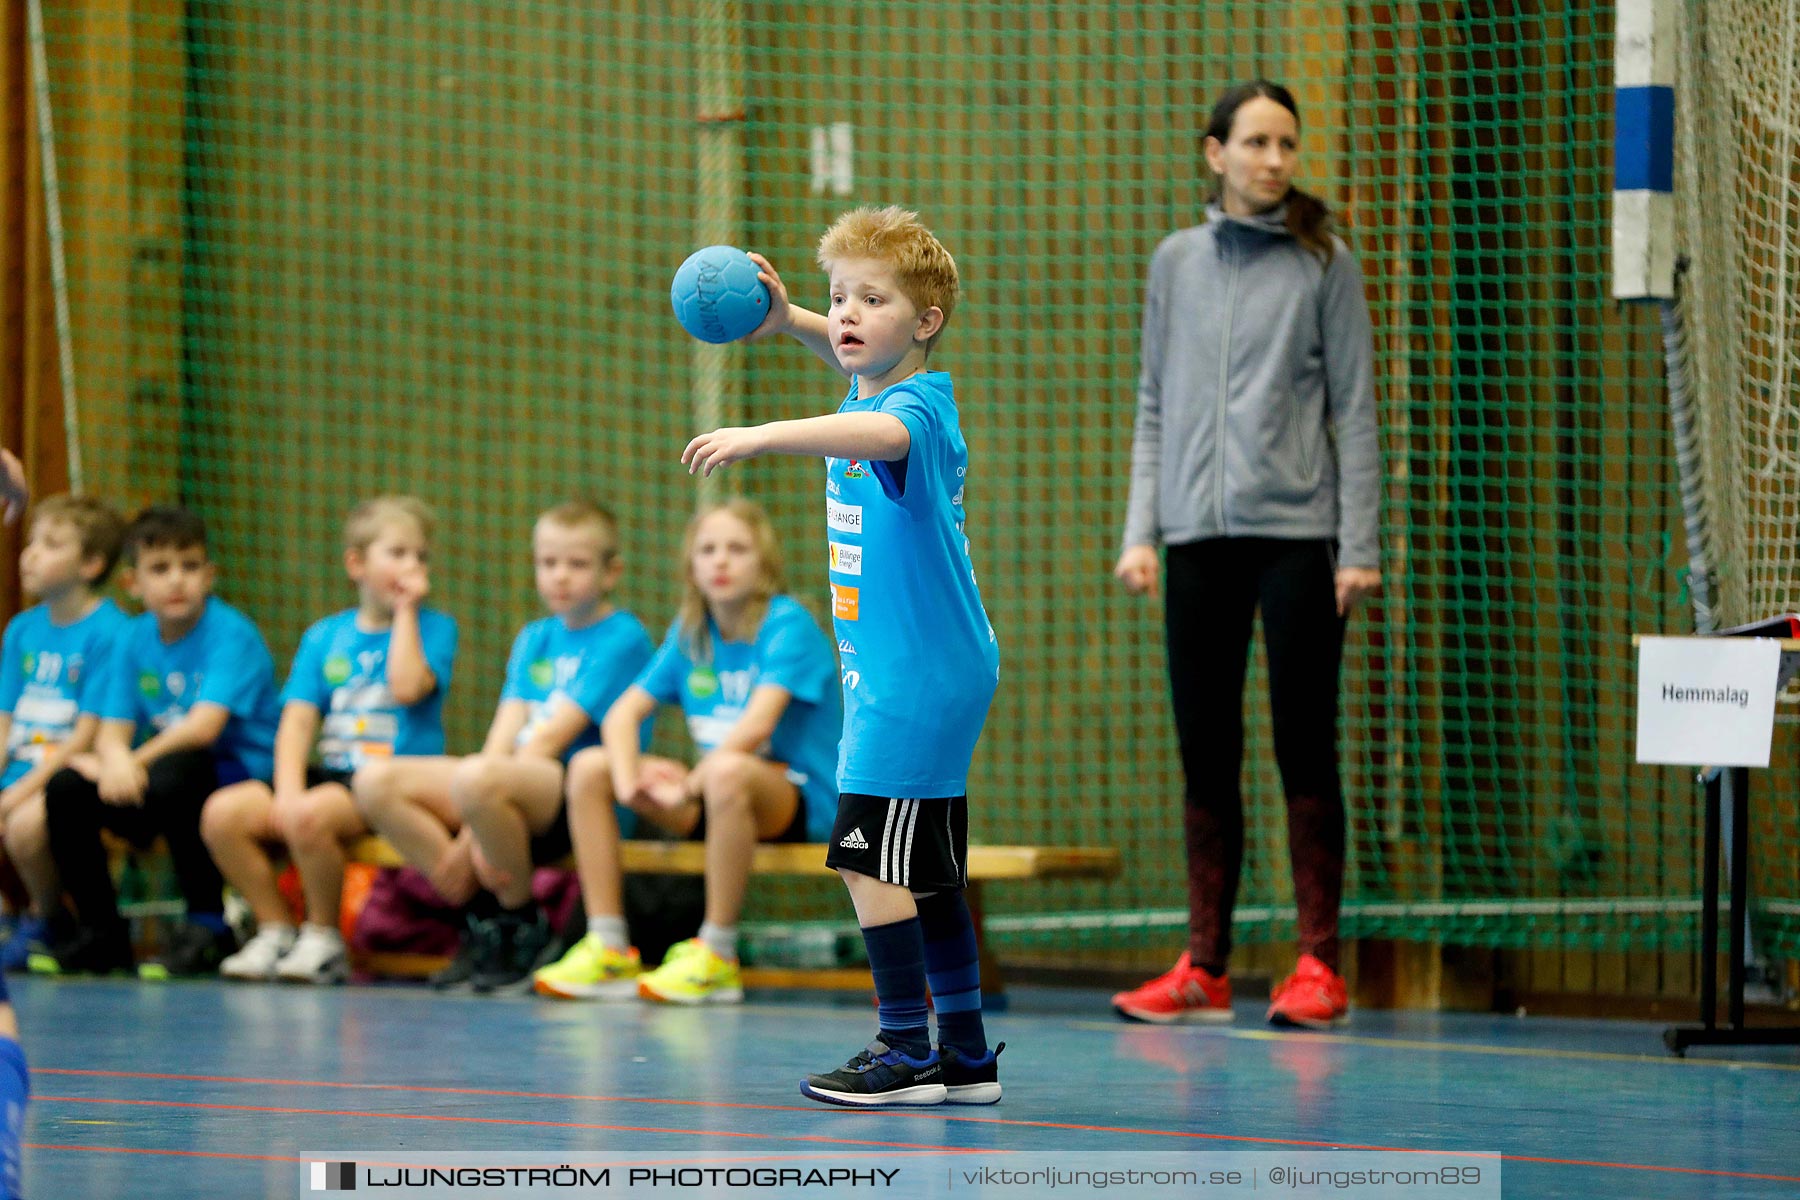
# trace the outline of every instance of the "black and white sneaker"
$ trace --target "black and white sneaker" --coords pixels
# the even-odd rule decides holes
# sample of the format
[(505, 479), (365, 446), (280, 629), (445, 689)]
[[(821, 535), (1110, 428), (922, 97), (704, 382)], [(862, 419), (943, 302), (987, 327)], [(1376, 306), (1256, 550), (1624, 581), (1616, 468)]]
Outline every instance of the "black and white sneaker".
[(801, 1093), (809, 1098), (831, 1104), (859, 1107), (902, 1105), (929, 1106), (945, 1103), (944, 1067), (935, 1051), (922, 1059), (915, 1059), (889, 1047), (878, 1038), (842, 1067), (829, 1073), (809, 1075), (800, 1087)]
[(505, 913), (490, 919), (492, 943), (487, 952), (475, 962), (468, 985), (477, 993), (529, 990), (532, 972), (544, 965), (555, 936), (542, 909), (536, 909), (528, 919)]
[(1002, 1042), (993, 1047), (980, 1059), (964, 1057), (954, 1046), (942, 1045), (938, 1047), (946, 1093), (944, 1103), (966, 1105), (991, 1105), (1001, 1100), (1002, 1090), (997, 1078), (997, 1058), (1006, 1045)]
[(471, 915), (467, 919), (467, 928), (457, 953), (447, 965), (430, 976), (427, 981), (432, 988), (441, 991), (469, 990), (470, 981), (477, 971), (493, 961), (498, 953), (499, 930), (492, 918), (480, 919)]

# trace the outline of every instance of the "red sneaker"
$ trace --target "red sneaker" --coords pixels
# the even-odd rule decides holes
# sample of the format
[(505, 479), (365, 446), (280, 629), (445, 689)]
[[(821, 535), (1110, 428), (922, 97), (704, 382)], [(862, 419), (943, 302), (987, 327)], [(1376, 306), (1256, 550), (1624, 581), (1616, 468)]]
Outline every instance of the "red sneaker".
[(1294, 972), (1274, 990), (1267, 1020), (1276, 1025), (1290, 1025), (1318, 1029), (1330, 1028), (1343, 1023), (1348, 1013), (1347, 987), (1343, 978), (1313, 955), (1302, 955)]
[(1215, 976), (1191, 965), (1189, 953), (1183, 953), (1172, 970), (1132, 990), (1112, 996), (1114, 1010), (1127, 1019), (1160, 1024), (1200, 1022), (1228, 1022), (1233, 1019), (1230, 984), (1228, 978)]

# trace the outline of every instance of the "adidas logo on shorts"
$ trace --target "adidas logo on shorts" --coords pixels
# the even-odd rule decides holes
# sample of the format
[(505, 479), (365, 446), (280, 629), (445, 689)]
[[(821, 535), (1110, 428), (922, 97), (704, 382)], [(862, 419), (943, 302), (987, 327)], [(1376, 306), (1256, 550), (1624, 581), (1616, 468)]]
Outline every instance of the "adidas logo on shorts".
[(866, 849), (870, 846), (859, 827), (854, 829), (839, 842), (840, 848), (861, 849)]

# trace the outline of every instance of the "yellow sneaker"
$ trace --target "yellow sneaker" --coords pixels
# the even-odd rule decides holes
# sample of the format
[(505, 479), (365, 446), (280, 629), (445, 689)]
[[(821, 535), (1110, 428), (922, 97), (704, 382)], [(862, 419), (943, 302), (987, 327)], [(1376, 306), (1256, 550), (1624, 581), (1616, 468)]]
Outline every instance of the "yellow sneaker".
[(741, 1003), (743, 999), (739, 963), (719, 957), (701, 939), (695, 938), (677, 944), (670, 948), (662, 965), (638, 979), (638, 994), (648, 1000), (687, 1005)]
[(637, 980), (642, 970), (638, 951), (634, 947), (623, 952), (608, 949), (598, 936), (590, 933), (577, 942), (560, 960), (537, 970), (533, 976), (533, 990), (543, 995), (567, 999), (624, 999), (637, 995)]

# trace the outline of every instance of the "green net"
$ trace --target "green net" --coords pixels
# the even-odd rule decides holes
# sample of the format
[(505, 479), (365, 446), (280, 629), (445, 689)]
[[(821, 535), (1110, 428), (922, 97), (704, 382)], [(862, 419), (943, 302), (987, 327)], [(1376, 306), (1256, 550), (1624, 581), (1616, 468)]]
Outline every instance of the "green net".
[[(417, 492), (440, 510), (434, 600), (462, 621), (461, 657), (448, 711), (453, 747), (478, 746), (513, 632), (538, 613), (527, 555), (532, 515), (575, 492), (600, 495), (623, 519), (629, 572), (620, 598), (659, 631), (674, 612), (679, 534), (698, 492), (675, 459), (700, 422), (766, 420), (829, 410), (837, 381), (795, 344), (702, 350), (671, 319), (667, 281), (693, 247), (726, 240), (767, 252), (804, 302), (823, 303), (810, 249), (829, 219), (856, 202), (916, 206), (960, 261), (967, 295), (934, 359), (956, 375), (970, 449), (969, 535), (1002, 650), (1004, 681), (970, 781), (978, 840), (1118, 846), (1127, 870), (1114, 882), (1001, 886), (990, 899), (992, 929), (1012, 946), (1085, 950), (1171, 946), (1186, 923), (1179, 779), (1163, 674), (1161, 615), (1111, 580), (1125, 502), (1143, 276), (1157, 240), (1196, 219), (1208, 191), (1195, 136), (1214, 93), (1253, 74), (1288, 81), (1302, 101), (1305, 184), (1331, 201), (1364, 268), (1375, 321), (1386, 471), (1385, 596), (1353, 625), (1342, 739), (1352, 820), (1347, 933), (1495, 946), (1682, 950), (1697, 929), (1697, 804), (1688, 771), (1634, 766), (1630, 632), (1685, 629), (1681, 542), (1655, 316), (1608, 300), (1612, 8), (1557, 1), (1506, 15), (1485, 5), (1239, 0), (1194, 4), (899, 2), (868, 5), (435, 0), (407, 6), (265, 0), (48, 0), (46, 33), (80, 446), (88, 487), (126, 503), (180, 499), (213, 523), (222, 594), (259, 620), (283, 666), (306, 623), (351, 602), (337, 547), (344, 510), (378, 490)], [(1292, 936), (1284, 827), (1257, 665), (1245, 770), (1249, 845), (1238, 935), (1251, 941)], [(731, 469), (728, 483), (776, 514), (797, 595), (827, 620), (818, 466), (776, 459)], [(1773, 771), (1756, 804), (1759, 912), (1781, 947), (1798, 946), (1794, 795)], [(756, 886), (751, 918), (841, 917), (838, 893)]]

